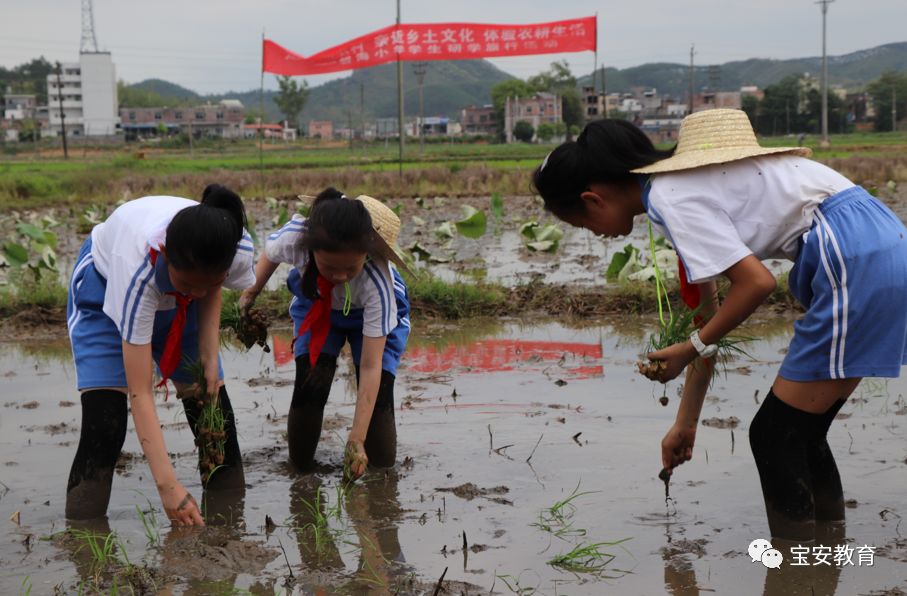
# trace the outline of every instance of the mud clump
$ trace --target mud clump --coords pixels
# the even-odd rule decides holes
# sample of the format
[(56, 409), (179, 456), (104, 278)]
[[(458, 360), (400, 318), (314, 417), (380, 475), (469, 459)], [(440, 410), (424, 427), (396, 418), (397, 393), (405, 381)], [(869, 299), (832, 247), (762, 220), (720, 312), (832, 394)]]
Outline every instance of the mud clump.
[(269, 318), (262, 310), (253, 308), (241, 316), (234, 329), (237, 339), (248, 349), (257, 344), (262, 347), (263, 351), (267, 353), (271, 351), (267, 343), (268, 327), (270, 322)]
[(667, 365), (664, 361), (657, 360), (653, 361), (651, 360), (647, 362), (638, 362), (636, 363), (639, 373), (649, 378), (650, 378), (665, 370)]
[(202, 531), (179, 533), (179, 535), (167, 541), (164, 560), (160, 568), (167, 574), (198, 580), (222, 580), (240, 573), (255, 575), (261, 572), (267, 565), (279, 555), (279, 551), (258, 542), (240, 540), (232, 537), (223, 529), (206, 529)]
[(736, 429), (741, 421), (736, 416), (731, 416), (727, 418), (721, 418), (715, 417), (702, 420), (702, 425), (710, 428), (727, 429)]
[(465, 500), (470, 501), (479, 497), (487, 499), (500, 504), (513, 505), (512, 501), (499, 496), (509, 493), (509, 488), (505, 486), (500, 486), (489, 488), (481, 488), (470, 482), (454, 487), (439, 487), (434, 490), (441, 492), (449, 492)]

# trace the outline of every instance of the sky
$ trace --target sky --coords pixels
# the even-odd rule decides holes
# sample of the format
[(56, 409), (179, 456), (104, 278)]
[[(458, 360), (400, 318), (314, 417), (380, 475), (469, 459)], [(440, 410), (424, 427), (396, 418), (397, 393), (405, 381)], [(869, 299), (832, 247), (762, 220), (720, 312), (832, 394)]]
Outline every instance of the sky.
[[(212, 0), (93, 0), (95, 31), (99, 49), (112, 52), (118, 78), (132, 84), (151, 77), (167, 80), (201, 93), (222, 93), (259, 88), (262, 34), (296, 53), (309, 55), (395, 22), (396, 0), (258, 0), (251, 2)], [(787, 59), (821, 55), (821, 8), (812, 0), (556, 0), (401, 0), (403, 22), (472, 22), (522, 24), (598, 15), (598, 65), (623, 68), (654, 62), (689, 63), (691, 45), (695, 45), (694, 63), (704, 65), (754, 58)], [(12, 67), (42, 55), (52, 61), (77, 61), (81, 35), (81, 0), (0, 0), (0, 66)], [(839, 55), (892, 42), (907, 41), (907, 0), (835, 0), (828, 8), (828, 55)], [(554, 60), (566, 59), (576, 75), (589, 74), (595, 62), (592, 51), (573, 54), (502, 58), (490, 60), (505, 72), (524, 79), (545, 69)], [(350, 73), (306, 77), (311, 87)], [(274, 75), (265, 74), (265, 88), (276, 88)]]

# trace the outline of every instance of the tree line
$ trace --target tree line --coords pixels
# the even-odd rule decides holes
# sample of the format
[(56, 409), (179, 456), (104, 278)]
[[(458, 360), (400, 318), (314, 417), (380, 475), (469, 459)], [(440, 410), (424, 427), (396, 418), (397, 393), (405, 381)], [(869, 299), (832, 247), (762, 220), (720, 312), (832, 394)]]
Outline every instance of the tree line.
[[(742, 108), (748, 115), (757, 133), (770, 136), (786, 134), (817, 133), (821, 132), (821, 92), (808, 78), (795, 75), (791, 75), (772, 85), (766, 86), (762, 100), (752, 95), (742, 97)], [(864, 95), (871, 99), (875, 114), (872, 119), (874, 131), (881, 132), (895, 130), (893, 117), (902, 120), (907, 114), (907, 73), (887, 72), (867, 86)], [(828, 95), (828, 128), (830, 133), (844, 133), (853, 131), (856, 122), (866, 119), (866, 97), (854, 96), (847, 102), (831, 91)]]

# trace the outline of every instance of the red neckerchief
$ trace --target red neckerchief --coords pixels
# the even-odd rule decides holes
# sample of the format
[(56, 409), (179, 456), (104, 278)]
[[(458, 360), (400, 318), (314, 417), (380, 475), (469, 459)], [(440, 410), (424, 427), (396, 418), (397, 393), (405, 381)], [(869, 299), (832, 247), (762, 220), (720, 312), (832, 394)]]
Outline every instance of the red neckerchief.
[(690, 284), (687, 279), (687, 275), (682, 261), (678, 256), (678, 274), (680, 282), (680, 293), (683, 301), (691, 310), (695, 310), (699, 307), (701, 300), (700, 289), (698, 284)]
[[(166, 382), (176, 370), (180, 362), (181, 354), (181, 343), (183, 332), (187, 317), (187, 307), (192, 300), (192, 296), (186, 296), (178, 292), (166, 292), (167, 295), (174, 296), (177, 306), (177, 312), (172, 322), (166, 338), (164, 349), (159, 364), (162, 379), (158, 387), (162, 386), (166, 387)], [(156, 265), (158, 253), (155, 249), (150, 248), (150, 258), (152, 266)]]
[(319, 273), (317, 277), (317, 286), (319, 295), (304, 318), (300, 325), (294, 342), (304, 333), (311, 330), (311, 338), (309, 346), (309, 352), (310, 364), (314, 367), (325, 343), (331, 327), (331, 313), (333, 284)]

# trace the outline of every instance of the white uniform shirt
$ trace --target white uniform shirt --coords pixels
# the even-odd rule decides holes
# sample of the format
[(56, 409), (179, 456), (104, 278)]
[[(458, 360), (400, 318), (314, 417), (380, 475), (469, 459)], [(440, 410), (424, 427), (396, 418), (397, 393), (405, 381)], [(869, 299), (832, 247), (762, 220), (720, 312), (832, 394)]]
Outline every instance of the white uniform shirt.
[[(143, 345), (151, 342), (156, 311), (175, 308), (175, 298), (165, 293), (170, 290), (168, 277), (163, 282), (150, 260), (150, 249), (158, 250), (165, 240), (167, 227), (178, 211), (199, 204), (189, 199), (166, 196), (151, 196), (130, 201), (117, 208), (106, 221), (94, 227), (92, 231), (92, 256), (96, 270), (107, 280), (103, 310), (115, 323), (123, 339), (131, 344)], [(237, 245), (237, 252), (223, 285), (228, 288), (242, 290), (254, 284), (254, 248), (250, 235), (243, 229), (243, 237)]]
[[(389, 262), (374, 258), (365, 264), (363, 271), (349, 281), (351, 297), (351, 308), (363, 308), (363, 335), (367, 337), (384, 337), (397, 327), (397, 308), (394, 293), (395, 282)], [(287, 263), (294, 267), (302, 274), (306, 268), (309, 256), (307, 251), (299, 249), (299, 243), (307, 227), (306, 221), (303, 216), (296, 214), (288, 223), (268, 237), (265, 250), (267, 258), (274, 263)], [(332, 310), (343, 310), (345, 297), (345, 287), (341, 284), (335, 286), (332, 293)]]
[(658, 174), (651, 176), (646, 206), (647, 213), (654, 226), (671, 242), (684, 264), (689, 282), (700, 283), (711, 280), (750, 254), (760, 259), (795, 259), (798, 253), (798, 240), (811, 228), (814, 211), (826, 198), (854, 186), (853, 182), (826, 166), (799, 156), (778, 155), (758, 157), (683, 171)]

